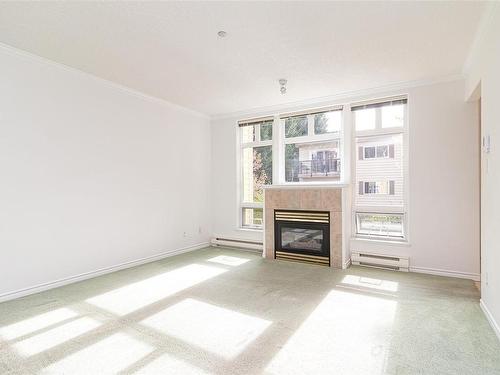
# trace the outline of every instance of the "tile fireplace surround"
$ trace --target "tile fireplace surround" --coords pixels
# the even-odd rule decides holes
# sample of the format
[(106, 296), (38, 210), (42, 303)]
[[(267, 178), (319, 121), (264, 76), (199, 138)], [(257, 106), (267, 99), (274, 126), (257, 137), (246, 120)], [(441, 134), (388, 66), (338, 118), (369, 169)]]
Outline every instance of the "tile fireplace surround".
[(297, 188), (287, 187), (281, 188), (273, 187), (265, 188), (264, 205), (264, 258), (274, 259), (274, 209), (293, 210), (330, 211), (330, 261), (331, 267), (342, 268), (342, 187)]

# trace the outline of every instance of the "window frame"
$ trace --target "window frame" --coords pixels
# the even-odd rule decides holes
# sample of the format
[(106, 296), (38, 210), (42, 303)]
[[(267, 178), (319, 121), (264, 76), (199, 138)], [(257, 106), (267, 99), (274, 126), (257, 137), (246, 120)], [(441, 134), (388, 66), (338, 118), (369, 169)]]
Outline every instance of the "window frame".
[[(410, 239), (409, 204), (410, 187), (409, 174), (409, 122), (410, 100), (408, 93), (393, 97), (382, 98), (356, 103), (352, 101), (345, 101), (326, 107), (294, 112), (288, 115), (277, 113), (267, 116), (246, 121), (256, 122), (265, 120), (272, 121), (272, 140), (260, 140), (260, 125), (256, 134), (256, 141), (240, 143), (241, 133), (237, 124), (236, 148), (237, 196), (236, 229), (247, 231), (262, 231), (263, 226), (243, 226), (243, 208), (263, 208), (264, 204), (260, 202), (243, 202), (243, 169), (241, 164), (244, 148), (253, 147), (271, 146), (272, 152), (272, 185), (279, 186), (342, 186), (349, 185), (351, 189), (351, 203), (347, 202), (346, 209), (351, 211), (351, 235), (353, 239), (375, 240), (376, 241), (385, 240), (398, 243), (409, 243)], [(357, 137), (387, 136), (393, 134), (402, 134), (403, 180), (403, 207), (399, 208), (392, 207), (370, 206), (356, 207), (355, 200), (357, 189), (356, 167), (358, 150), (356, 146)], [(340, 176), (339, 180), (320, 182), (316, 181), (308, 182), (293, 181), (287, 182), (285, 178), (285, 148), (287, 144), (320, 142), (337, 141), (341, 166)], [(355, 126), (355, 117), (350, 109), (354, 106), (359, 105), (381, 103), (400, 99), (405, 99), (403, 127), (382, 128), (382, 112), (380, 108), (376, 113), (375, 129), (356, 131)], [(364, 213), (397, 214), (403, 214), (403, 228), (404, 238), (395, 238), (367, 235), (357, 233), (356, 218), (356, 212)], [(341, 118), (339, 131), (320, 134), (315, 133), (315, 118), (316, 114), (340, 109)], [(302, 115), (308, 116), (308, 135), (304, 136), (285, 138), (285, 118), (294, 115)], [(390, 151), (386, 157), (367, 158), (373, 160), (390, 158)], [(245, 121), (237, 121), (238, 124)], [(387, 142), (384, 146), (389, 147)]]
[[(354, 214), (354, 221), (355, 219), (354, 228), (356, 235), (357, 233), (357, 238), (382, 240), (397, 241), (397, 242), (402, 241), (406, 238), (405, 213), (395, 212), (374, 212), (360, 211), (356, 211)], [(359, 221), (358, 215), (364, 215), (362, 214), (369, 215), (401, 215), (403, 223), (402, 228), (402, 236), (395, 236), (381, 235), (362, 233), (358, 232), (359, 225)]]
[[(345, 164), (346, 158), (344, 150), (345, 148), (345, 115), (346, 105), (339, 105), (334, 107), (330, 108), (299, 112), (285, 115), (280, 115), (276, 122), (279, 129), (277, 133), (279, 138), (277, 141), (279, 142), (278, 181), (280, 185), (294, 186), (321, 185), (340, 185), (345, 183)], [(340, 161), (340, 172), (338, 180), (321, 182), (315, 181), (310, 182), (290, 181), (286, 181), (286, 169), (285, 150), (287, 145), (292, 144), (310, 144), (328, 142), (338, 142), (338, 158)], [(340, 111), (340, 127), (338, 131), (327, 133), (315, 134), (315, 117), (319, 114), (334, 111)], [(285, 133), (286, 131), (286, 119), (294, 116), (306, 116), (308, 127), (307, 135), (287, 138)]]
[[(237, 152), (238, 158), (237, 162), (238, 178), (238, 189), (237, 198), (238, 202), (237, 221), (237, 228), (242, 230), (259, 231), (263, 230), (263, 225), (244, 225), (243, 215), (244, 209), (250, 209), (259, 208), (264, 209), (264, 206), (262, 202), (252, 202), (244, 201), (244, 180), (242, 164), (243, 157), (243, 153), (246, 148), (253, 148), (270, 146), (272, 151), (272, 170), (273, 168), (272, 184), (274, 184), (275, 178), (275, 157), (274, 153), (275, 125), (275, 118), (267, 117), (260, 119), (248, 120), (248, 126), (252, 126), (259, 125), (256, 129), (255, 134), (255, 141), (241, 143), (241, 123), (245, 123), (245, 121), (239, 121), (237, 125)], [(272, 120), (272, 127), (271, 140), (261, 140), (260, 131), (260, 125), (261, 125)]]
[[(383, 106), (375, 107), (375, 128), (373, 129), (356, 131), (355, 116), (351, 114), (351, 161), (351, 183), (353, 187), (351, 197), (352, 201), (351, 214), (351, 228), (352, 238), (357, 239), (394, 242), (406, 244), (410, 242), (409, 223), (409, 125), (409, 118), (410, 98), (408, 94), (403, 94), (397, 96), (377, 99), (366, 101), (359, 103), (351, 103), (350, 108), (358, 106), (383, 103), (398, 100), (406, 100), (404, 108), (404, 119), (402, 127), (382, 127), (382, 110)], [(403, 207), (391, 206), (371, 206), (367, 205), (359, 206), (356, 205), (356, 195), (358, 192), (358, 180), (356, 172), (356, 166), (359, 161), (357, 153), (358, 151), (356, 143), (357, 138), (395, 135), (396, 134), (402, 134), (403, 182)], [(403, 230), (404, 238), (364, 234), (358, 232), (357, 217), (357, 213), (390, 214), (401, 214), (403, 219)], [(363, 145), (363, 161), (379, 160), (384, 158), (365, 158)], [(390, 143), (383, 143), (389, 147)], [(372, 196), (382, 194), (369, 194)]]

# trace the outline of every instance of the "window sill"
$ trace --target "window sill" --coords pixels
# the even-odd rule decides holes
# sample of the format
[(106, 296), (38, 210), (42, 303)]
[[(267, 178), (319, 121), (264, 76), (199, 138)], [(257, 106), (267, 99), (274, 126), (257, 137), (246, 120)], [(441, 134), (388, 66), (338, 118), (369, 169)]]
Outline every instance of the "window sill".
[(289, 183), (285, 184), (279, 184), (267, 185), (263, 186), (263, 190), (270, 189), (282, 189), (291, 188), (289, 189), (298, 188), (342, 188), (349, 187), (349, 184), (343, 183)]
[(400, 240), (380, 239), (376, 238), (358, 237), (351, 237), (351, 242), (353, 241), (365, 243), (380, 244), (393, 246), (406, 247), (411, 247), (411, 244), (406, 240)]
[(236, 230), (246, 232), (255, 232), (260, 233), (258, 232), (263, 232), (263, 228), (251, 228), (237, 227)]

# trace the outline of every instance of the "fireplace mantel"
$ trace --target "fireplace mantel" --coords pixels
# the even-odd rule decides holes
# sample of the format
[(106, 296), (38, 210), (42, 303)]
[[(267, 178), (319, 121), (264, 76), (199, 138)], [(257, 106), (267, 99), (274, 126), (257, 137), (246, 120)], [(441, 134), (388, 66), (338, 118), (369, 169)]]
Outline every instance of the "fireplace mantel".
[(345, 241), (343, 238), (343, 228), (345, 225), (343, 218), (343, 206), (342, 202), (344, 194), (348, 194), (347, 190), (348, 185), (334, 184), (336, 185), (318, 185), (314, 186), (308, 185), (293, 186), (289, 185), (279, 186), (275, 185), (266, 188), (264, 195), (264, 257), (270, 259), (274, 259), (275, 242), (274, 239), (274, 211), (278, 209), (283, 210), (295, 210), (326, 211), (330, 211), (330, 266), (337, 268), (343, 268), (344, 264), (343, 257), (343, 244)]

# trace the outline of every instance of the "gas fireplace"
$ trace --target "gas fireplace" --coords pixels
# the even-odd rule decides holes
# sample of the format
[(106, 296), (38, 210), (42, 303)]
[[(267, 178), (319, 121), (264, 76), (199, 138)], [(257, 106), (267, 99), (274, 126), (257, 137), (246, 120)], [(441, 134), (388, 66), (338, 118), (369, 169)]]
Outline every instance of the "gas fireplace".
[(275, 237), (275, 259), (281, 259), (330, 266), (330, 213), (326, 211), (279, 210), (274, 210)]

